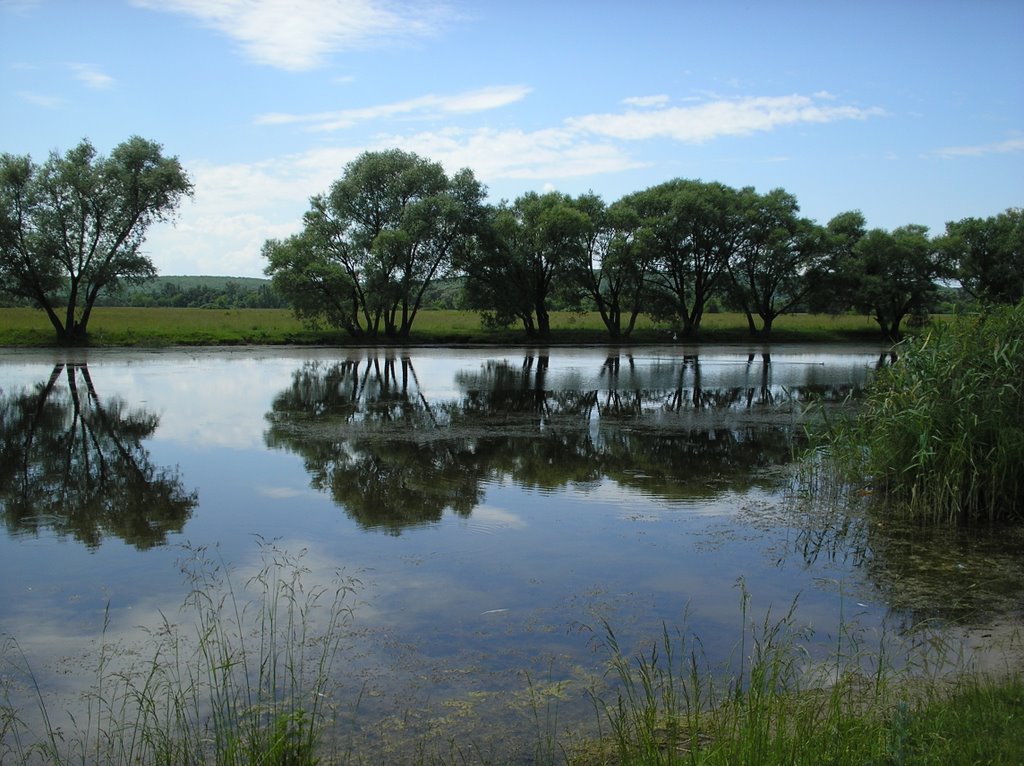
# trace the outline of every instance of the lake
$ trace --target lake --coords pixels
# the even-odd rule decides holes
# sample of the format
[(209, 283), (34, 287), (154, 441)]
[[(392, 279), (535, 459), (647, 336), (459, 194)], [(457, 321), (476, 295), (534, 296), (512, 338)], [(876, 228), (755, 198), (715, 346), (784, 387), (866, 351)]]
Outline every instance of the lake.
[[(556, 690), (561, 726), (583, 726), (595, 716), (586, 692), (604, 683), (601, 648), (607, 625), (628, 651), (659, 641), (666, 626), (699, 635), (710, 665), (734, 662), (743, 594), (749, 594), (749, 620), (796, 605), (811, 654), (827, 655), (845, 631), (870, 645), (929, 620), (958, 625), (985, 622), (1021, 606), (1020, 540), (954, 533), (927, 542), (918, 534), (811, 524), (795, 508), (791, 465), (809, 419), (847, 407), (887, 356), (877, 347), (772, 346), (638, 348), (270, 349), (54, 352), (6, 350), (0, 358), (0, 504), (7, 533), (0, 538), (0, 632), (12, 637), (55, 709), (74, 709), (76, 695), (96, 679), (96, 659), (106, 645), (127, 656), (144, 656), (151, 632), (188, 621), (179, 608), (190, 592), (189, 570), (202, 557), (247, 580), (271, 549), (301, 556), (306, 584), (329, 583), (338, 570), (355, 579), (352, 615), (337, 665), (339, 730), (362, 747), (399, 747), (396, 740), (530, 730), (539, 689)], [(31, 689), (12, 684), (14, 700), (31, 700)]]

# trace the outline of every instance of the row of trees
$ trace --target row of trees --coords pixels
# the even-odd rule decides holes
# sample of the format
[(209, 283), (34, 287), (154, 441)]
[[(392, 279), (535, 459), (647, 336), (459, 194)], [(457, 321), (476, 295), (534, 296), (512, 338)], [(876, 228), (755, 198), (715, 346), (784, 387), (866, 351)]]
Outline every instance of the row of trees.
[(442, 277), (463, 276), (466, 302), (497, 327), (520, 322), (529, 336), (547, 338), (552, 304), (597, 310), (613, 340), (628, 338), (641, 313), (672, 322), (684, 336), (697, 336), (704, 312), (713, 299), (744, 312), (752, 335), (768, 336), (777, 317), (796, 308), (836, 312), (852, 309), (872, 315), (885, 335), (896, 340), (908, 315), (926, 315), (943, 280), (958, 280), (979, 301), (1014, 302), (1024, 297), (1024, 214), (1017, 208), (988, 219), (968, 219), (948, 224), (944, 235), (932, 239), (925, 226), (909, 225), (892, 230), (868, 229), (859, 211), (842, 212), (823, 226), (800, 215), (796, 197), (780, 188), (764, 193), (696, 180), (675, 179), (626, 196), (609, 205), (595, 194), (529, 193), (491, 207), (484, 202), (485, 190), (466, 168), (449, 179), (440, 165), (405, 151), (366, 152), (348, 166), (327, 194), (313, 198), (301, 233), (285, 240), (269, 240), (263, 250), (274, 285), (304, 319), (329, 322), (358, 337), (406, 338), (431, 282)]
[[(359, 338), (407, 338), (432, 284), (457, 276), (464, 286), (464, 302), (497, 327), (520, 322), (529, 336), (548, 337), (552, 306), (598, 310), (613, 341), (628, 338), (641, 313), (673, 323), (684, 336), (696, 336), (711, 300), (745, 312), (751, 333), (769, 336), (775, 318), (796, 308), (835, 312), (852, 309), (872, 314), (887, 337), (897, 338), (906, 316), (927, 313), (941, 280), (956, 280), (978, 300), (1013, 303), (1024, 297), (1024, 213), (1016, 208), (987, 219), (970, 218), (947, 224), (945, 234), (931, 239), (925, 226), (868, 230), (859, 211), (843, 212), (823, 226), (800, 215), (796, 197), (779, 188), (765, 193), (697, 180), (675, 179), (629, 195), (609, 205), (595, 194), (527, 193), (510, 202), (487, 205), (484, 188), (467, 168), (449, 176), (439, 164), (405, 151), (367, 152), (348, 165), (327, 193), (313, 197), (300, 234), (264, 243), (263, 252), (274, 288), (305, 321), (334, 325)], [(84, 343), (90, 314), (100, 295), (153, 278), (156, 269), (140, 248), (149, 225), (171, 217), (193, 187), (176, 157), (165, 157), (159, 144), (134, 136), (103, 158), (88, 141), (37, 166), (28, 156), (0, 155), (0, 292), (43, 309), (62, 343)]]

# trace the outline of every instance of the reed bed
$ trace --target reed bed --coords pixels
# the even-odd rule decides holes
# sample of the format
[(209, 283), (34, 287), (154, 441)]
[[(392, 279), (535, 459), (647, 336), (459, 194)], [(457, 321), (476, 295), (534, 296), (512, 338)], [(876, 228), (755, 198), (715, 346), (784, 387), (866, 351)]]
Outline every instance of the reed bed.
[(897, 349), (897, 361), (877, 374), (858, 415), (832, 424), (826, 447), (847, 481), (859, 485), (890, 512), (900, 512), (927, 523), (997, 523), (1024, 520), (1024, 361), (1024, 303), (1014, 307), (1004, 307), (937, 326), (919, 338), (910, 339)]

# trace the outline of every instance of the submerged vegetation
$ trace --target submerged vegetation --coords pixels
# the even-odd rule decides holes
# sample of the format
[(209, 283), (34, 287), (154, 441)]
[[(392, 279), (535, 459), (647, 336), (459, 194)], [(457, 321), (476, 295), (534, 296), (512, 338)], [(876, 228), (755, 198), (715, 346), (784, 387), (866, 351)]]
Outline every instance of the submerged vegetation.
[[(13, 637), (6, 637), (0, 657), (6, 697), (0, 704), (0, 760), (5, 764), (141, 764), (241, 766), (312, 766), (336, 696), (334, 666), (352, 611), (350, 600), (356, 582), (337, 573), (328, 583), (311, 585), (312, 573), (304, 558), (261, 541), (261, 567), (241, 584), (237, 574), (208, 549), (188, 549), (182, 570), (190, 590), (178, 622), (167, 616), (149, 632), (147, 647), (141, 650), (107, 641), (108, 611), (93, 687), (82, 696), (84, 711), (68, 712), (66, 724), (50, 706), (31, 667)], [(23, 722), (25, 712), (10, 704), (10, 687), (17, 682), (34, 691), (40, 730)]]
[[(605, 678), (583, 685), (566, 681), (545, 689), (528, 678), (524, 716), (532, 720), (535, 743), (511, 743), (496, 751), (449, 737), (441, 747), (427, 735), (391, 730), (369, 745), (351, 736), (361, 728), (357, 703), (364, 692), (341, 684), (339, 660), (351, 638), (355, 580), (338, 575), (327, 585), (308, 585), (323, 575), (298, 556), (261, 541), (262, 566), (244, 582), (210, 550), (189, 548), (182, 569), (190, 590), (178, 622), (168, 617), (148, 633), (146, 646), (128, 647), (107, 639), (105, 628), (93, 686), (81, 696), (78, 713), (55, 711), (15, 639), (8, 637), (1, 648), (4, 699), (0, 700), (0, 759), (6, 764), (214, 764), (221, 766), (309, 766), (316, 764), (564, 764), (568, 766), (607, 766), (695, 764), (852, 764), (1016, 763), (1024, 756), (1024, 679), (1015, 665), (1000, 664), (997, 677), (983, 674), (943, 632), (925, 626), (909, 640), (890, 635), (871, 648), (854, 622), (843, 623), (826, 651), (808, 651), (811, 628), (799, 620), (797, 599), (781, 614), (753, 608), (751, 595), (740, 579), (740, 621), (731, 658), (721, 667), (707, 660), (701, 638), (683, 628), (663, 630), (661, 641), (634, 651), (623, 647), (606, 621), (593, 640)], [(562, 719), (558, 704), (572, 696), (589, 695), (593, 712), (591, 722)], [(993, 647), (1005, 663), (1021, 652), (1021, 635), (1012, 631)], [(35, 698), (36, 722), (12, 701), (11, 689), (20, 684)]]
[(1024, 303), (952, 321), (900, 346), (897, 361), (877, 374), (859, 415), (833, 424), (828, 450), (846, 481), (869, 488), (862, 490), (889, 509), (907, 513), (921, 521), (965, 523), (1021, 521), (1024, 516), (1024, 371)]

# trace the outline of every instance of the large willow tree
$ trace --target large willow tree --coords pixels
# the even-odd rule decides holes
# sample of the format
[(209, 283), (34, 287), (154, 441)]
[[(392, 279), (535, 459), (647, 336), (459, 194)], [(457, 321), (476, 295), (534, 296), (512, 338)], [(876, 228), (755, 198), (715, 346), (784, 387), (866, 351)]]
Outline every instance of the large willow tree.
[(276, 287), (294, 306), (298, 315), (309, 322), (324, 321), (358, 337), (407, 338), (429, 284), (448, 273), (454, 257), (473, 243), (484, 215), (484, 190), (467, 168), (448, 177), (440, 164), (397, 149), (365, 153), (349, 164), (327, 194), (313, 197), (300, 234), (285, 240), (270, 240), (265, 244), (266, 272)]
[(154, 264), (140, 250), (149, 225), (172, 216), (183, 197), (190, 195), (193, 187), (176, 157), (165, 157), (159, 144), (135, 136), (118, 145), (108, 157), (100, 156), (87, 139), (63, 155), (54, 151), (43, 165), (35, 165), (29, 156), (0, 155), (0, 289), (32, 303), (45, 312), (61, 344), (84, 344), (91, 312), (101, 292), (156, 276)]

